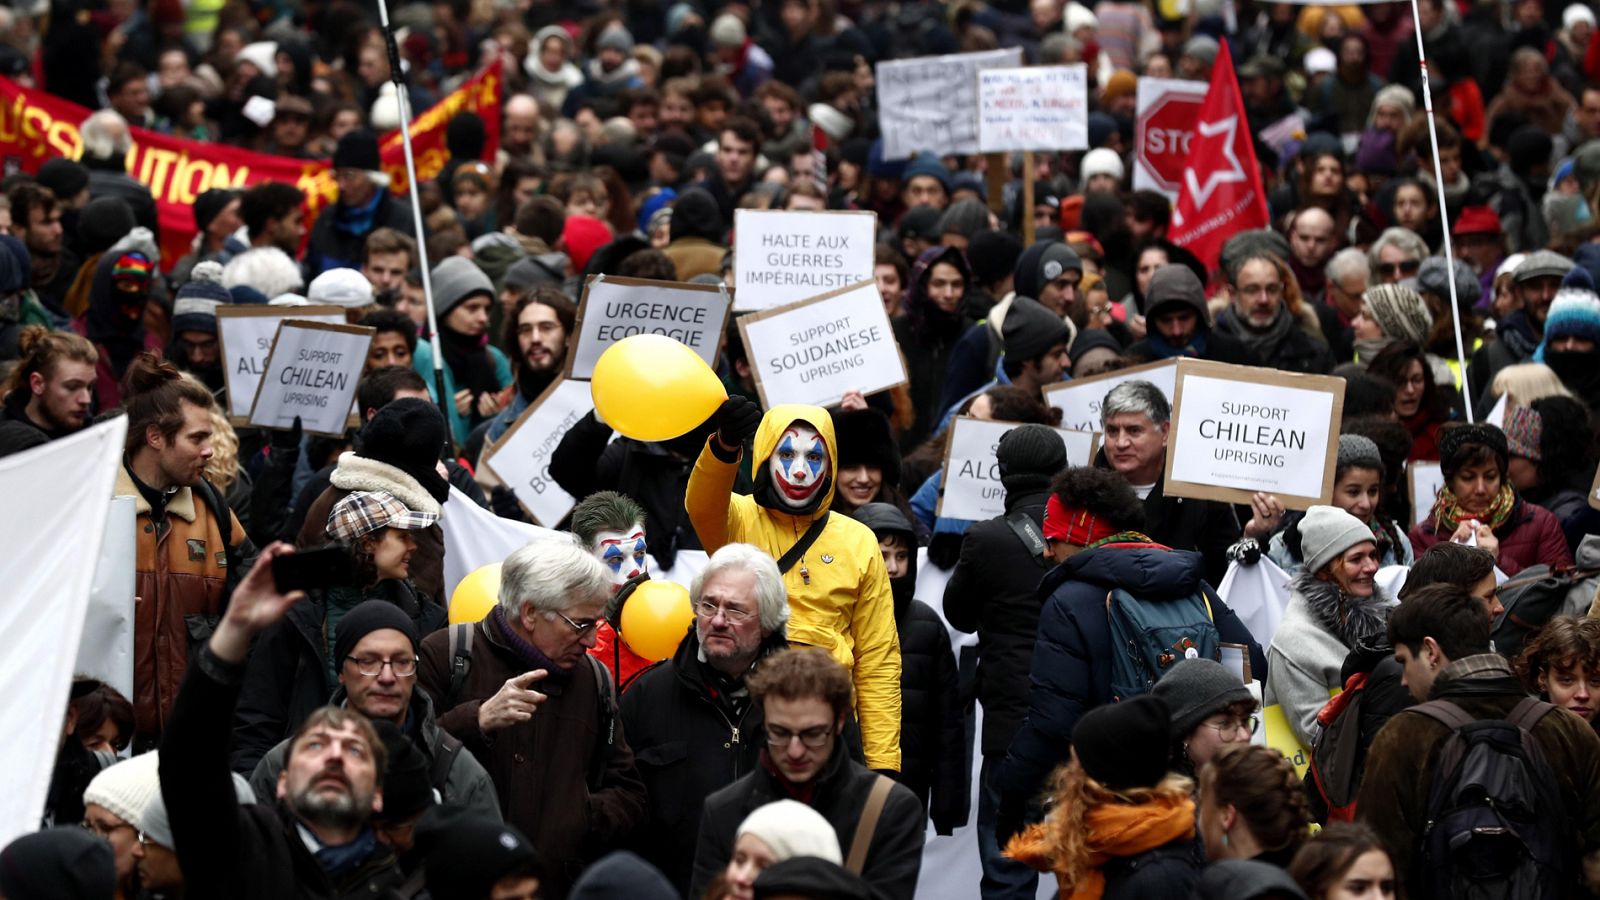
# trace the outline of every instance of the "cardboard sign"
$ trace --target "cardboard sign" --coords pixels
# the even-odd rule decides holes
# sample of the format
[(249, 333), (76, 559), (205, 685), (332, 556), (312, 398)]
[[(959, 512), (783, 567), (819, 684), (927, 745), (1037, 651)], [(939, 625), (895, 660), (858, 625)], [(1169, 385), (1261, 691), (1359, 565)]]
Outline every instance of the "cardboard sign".
[(1412, 524), (1419, 524), (1429, 517), (1439, 494), (1445, 486), (1445, 482), (1440, 463), (1436, 461), (1416, 461), (1407, 463), (1408, 489), (1412, 507)]
[(346, 320), (345, 309), (335, 306), (275, 307), (247, 304), (243, 305), (222, 305), (217, 308), (218, 336), (228, 399), (228, 413), (234, 425), (246, 424), (280, 322), (287, 319), (343, 324)]
[(623, 338), (638, 334), (661, 334), (688, 346), (715, 368), (731, 299), (724, 287), (598, 275), (587, 282), (575, 324), (576, 344), (569, 356), (565, 377), (588, 381), (602, 352)]
[(980, 152), (1045, 151), (1088, 149), (1087, 119), (1088, 111), (1087, 69), (1081, 64), (1019, 68), (991, 68), (978, 70), (978, 139)]
[(340, 438), (344, 433), (375, 329), (370, 327), (291, 320), (281, 321), (255, 395), (249, 422), (253, 426), (284, 430), (292, 429), (294, 419), (299, 416), (305, 433)]
[(875, 68), (877, 103), (885, 160), (903, 160), (922, 150), (940, 154), (971, 154), (978, 153), (976, 72), (986, 68), (1022, 66), (1023, 56), (1020, 47), (963, 54), (880, 61)]
[(1590, 488), (1588, 500), (1590, 506), (1600, 511), (1600, 466), (1597, 469), (1594, 480)]
[(875, 213), (750, 210), (742, 209), (735, 211), (735, 308), (740, 311), (768, 309), (848, 286), (873, 277), (877, 220)]
[[(1005, 515), (1005, 491), (1001, 483), (996, 454), (999, 441), (1004, 434), (1018, 427), (1019, 423), (989, 420), (960, 416), (952, 421), (950, 439), (946, 448), (937, 514), (944, 518), (979, 521)], [(1091, 464), (1098, 447), (1099, 435), (1091, 432), (1054, 429), (1065, 444), (1068, 466), (1082, 466)]]
[(769, 408), (780, 403), (801, 403), (828, 406), (838, 403), (849, 390), (870, 394), (908, 383), (906, 368), (875, 281), (867, 280), (843, 289), (739, 319), (738, 323), (763, 407)]
[(562, 378), (556, 380), (519, 418), (484, 459), (484, 464), (511, 489), (524, 509), (541, 525), (554, 528), (571, 510), (577, 501), (556, 483), (549, 473), (550, 460), (566, 433), (581, 419), (594, 409), (589, 382)]
[(1292, 374), (1270, 369), (1184, 359), (1178, 362), (1164, 489), (1168, 495), (1248, 504), (1256, 491), (1274, 494), (1287, 508), (1302, 509), (1329, 502), (1334, 482), (1338, 430), (1344, 397), (1344, 380), (1336, 377)]
[(1046, 404), (1062, 411), (1061, 429), (1081, 431), (1102, 431), (1101, 407), (1105, 397), (1112, 389), (1128, 381), (1141, 380), (1148, 381), (1160, 389), (1170, 404), (1173, 398), (1176, 373), (1176, 360), (1166, 360), (1159, 362), (1146, 364), (1048, 386), (1043, 391)]
[(1176, 79), (1140, 78), (1137, 87), (1137, 113), (1134, 144), (1136, 149), (1132, 183), (1135, 190), (1149, 189), (1159, 191), (1175, 203), (1182, 183), (1182, 173), (1202, 101), (1207, 91), (1208, 83)]

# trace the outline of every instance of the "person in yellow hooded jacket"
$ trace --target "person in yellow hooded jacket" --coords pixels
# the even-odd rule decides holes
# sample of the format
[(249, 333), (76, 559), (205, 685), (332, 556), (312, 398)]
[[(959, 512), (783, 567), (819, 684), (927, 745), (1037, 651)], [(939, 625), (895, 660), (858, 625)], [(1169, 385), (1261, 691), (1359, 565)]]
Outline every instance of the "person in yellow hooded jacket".
[[(757, 405), (738, 395), (727, 400), (714, 416), (717, 429), (698, 458), (688, 483), (685, 505), (695, 530), (708, 554), (733, 541), (753, 544), (780, 561), (792, 616), (787, 625), (788, 641), (824, 649), (851, 672), (866, 764), (874, 770), (900, 770), (901, 661), (889, 578), (873, 531), (845, 515), (829, 513), (837, 474), (837, 447), (831, 417), (819, 406), (780, 404), (762, 416)], [(753, 437), (753, 494), (734, 495), (732, 489), (746, 441)], [(791, 560), (784, 558), (796, 547), (804, 548)]]

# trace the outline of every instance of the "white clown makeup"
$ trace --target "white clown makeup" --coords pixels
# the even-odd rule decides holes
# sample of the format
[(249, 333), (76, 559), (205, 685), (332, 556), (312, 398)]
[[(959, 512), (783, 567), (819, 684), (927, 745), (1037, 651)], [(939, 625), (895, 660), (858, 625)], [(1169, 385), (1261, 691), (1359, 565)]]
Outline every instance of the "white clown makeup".
[(616, 531), (599, 531), (595, 536), (594, 555), (606, 566), (612, 577), (614, 592), (631, 578), (648, 571), (645, 531), (641, 523), (635, 523), (626, 532)]
[(787, 506), (797, 509), (808, 505), (827, 478), (829, 461), (827, 446), (816, 430), (802, 422), (794, 422), (784, 430), (768, 462), (769, 472), (776, 495)]

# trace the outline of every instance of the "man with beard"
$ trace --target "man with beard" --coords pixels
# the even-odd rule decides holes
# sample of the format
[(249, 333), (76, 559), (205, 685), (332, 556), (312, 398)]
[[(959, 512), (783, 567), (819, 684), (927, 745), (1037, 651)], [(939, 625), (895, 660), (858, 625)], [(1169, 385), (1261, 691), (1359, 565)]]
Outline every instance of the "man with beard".
[(542, 285), (521, 296), (509, 310), (502, 341), (506, 355), (515, 361), (517, 391), (509, 405), (484, 426), (483, 436), (490, 441), (498, 441), (517, 419), (555, 380), (565, 368), (568, 341), (574, 329), (577, 306), (556, 288)]
[(1333, 368), (1332, 352), (1322, 338), (1321, 327), (1314, 314), (1302, 305), (1291, 309), (1286, 294), (1286, 269), (1276, 257), (1263, 253), (1244, 260), (1235, 271), (1232, 302), (1217, 315), (1214, 331), (1242, 342), (1265, 366), (1296, 373), (1325, 374)]
[(188, 282), (179, 289), (175, 298), (171, 323), (173, 338), (165, 356), (181, 369), (193, 375), (209, 388), (222, 406), (226, 408), (226, 388), (221, 359), (216, 307), (232, 301), (222, 283), (222, 264), (208, 260), (195, 265)]
[(22, 354), (8, 380), (0, 415), (0, 457), (73, 434), (83, 427), (89, 417), (97, 353), (87, 340), (75, 334), (49, 331), (34, 325), (23, 332), (19, 345)]
[(381, 894), (401, 881), (392, 850), (378, 840), (369, 820), (383, 808), (382, 782), (387, 760), (386, 749), (366, 716), (335, 706), (322, 707), (310, 716), (290, 741), (286, 766), (276, 785), (276, 803), (239, 804), (233, 790), (227, 759), (230, 728), (251, 640), (280, 619), (304, 593), (280, 593), (273, 584), (273, 560), (294, 553), (284, 544), (269, 546), (247, 575), (184, 680), (158, 764), (162, 791), (189, 897), (308, 898)]
[(81, 263), (64, 245), (63, 206), (52, 192), (38, 185), (23, 183), (12, 189), (9, 195), (12, 221), (9, 233), (22, 239), (32, 260), (31, 281), (35, 293), (52, 315), (65, 319), (64, 298), (78, 273)]

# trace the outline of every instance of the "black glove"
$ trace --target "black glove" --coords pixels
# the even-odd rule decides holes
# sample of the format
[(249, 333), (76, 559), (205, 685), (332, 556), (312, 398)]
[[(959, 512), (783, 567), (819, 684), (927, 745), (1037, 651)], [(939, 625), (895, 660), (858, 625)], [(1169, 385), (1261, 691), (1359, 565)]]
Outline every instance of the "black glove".
[(293, 421), (291, 428), (287, 430), (274, 430), (270, 432), (269, 443), (270, 452), (281, 459), (297, 459), (301, 446), (303, 435), (302, 419), (297, 415)]
[(928, 550), (928, 560), (939, 569), (949, 571), (959, 561), (965, 534), (949, 532), (938, 532), (933, 535)]
[(1258, 541), (1254, 538), (1244, 537), (1228, 548), (1225, 555), (1228, 560), (1241, 563), (1246, 566), (1254, 566), (1259, 562), (1262, 556), (1262, 550)]
[(523, 522), (528, 522), (529, 518), (518, 502), (513, 491), (505, 485), (495, 485), (490, 492), (490, 508), (497, 516)]
[(717, 428), (717, 439), (724, 447), (733, 448), (742, 447), (744, 443), (754, 436), (760, 424), (763, 413), (757, 404), (741, 396), (734, 395), (729, 397), (718, 409), (713, 417)]

